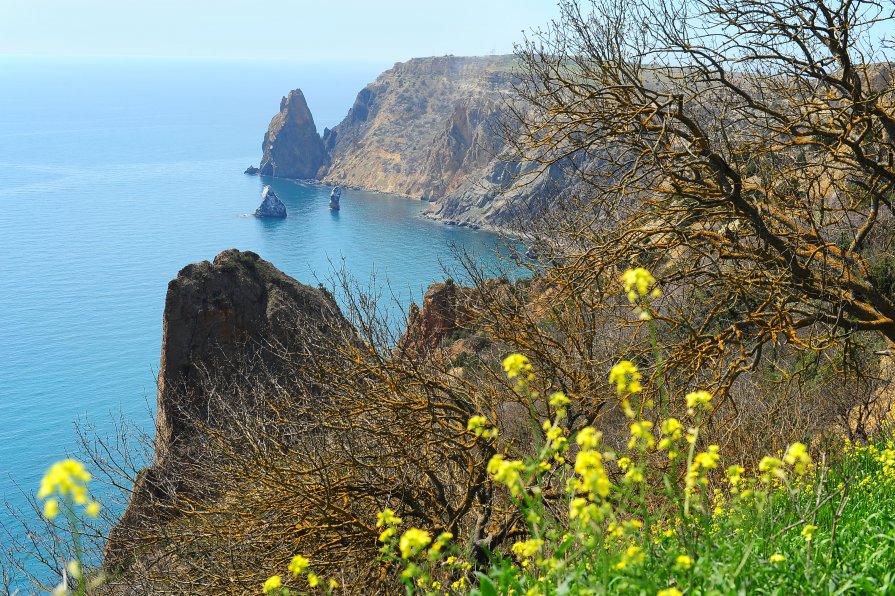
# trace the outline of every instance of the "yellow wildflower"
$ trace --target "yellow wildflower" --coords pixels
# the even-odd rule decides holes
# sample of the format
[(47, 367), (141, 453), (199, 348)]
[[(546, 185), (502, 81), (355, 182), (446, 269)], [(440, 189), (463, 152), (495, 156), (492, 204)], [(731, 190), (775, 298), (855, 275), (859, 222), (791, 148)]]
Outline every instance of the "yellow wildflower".
[(746, 471), (743, 467), (738, 465), (732, 465), (727, 468), (726, 473), (727, 478), (733, 489), (736, 489), (742, 478), (742, 474)]
[(377, 513), (377, 520), (376, 527), (391, 526), (400, 525), (402, 522), (401, 518), (396, 516), (393, 510), (387, 508), (381, 512)]
[(488, 420), (482, 416), (474, 416), (469, 419), (467, 426), (467, 431), (473, 432), (477, 437), (492, 438), (496, 438), (498, 434), (498, 428), (489, 428)]
[(587, 450), (579, 452), (575, 459), (574, 470), (580, 477), (576, 483), (576, 486), (579, 492), (586, 492), (591, 494), (591, 496), (597, 495), (604, 497), (608, 496), (610, 488), (610, 483), (602, 463), (602, 456), (599, 452)]
[(442, 532), (436, 539), (432, 546), (430, 550), (430, 554), (437, 555), (443, 548), (446, 545), (453, 539), (454, 535), (450, 532)]
[(784, 458), (785, 463), (793, 467), (793, 471), (798, 475), (802, 475), (806, 473), (808, 467), (811, 463), (811, 459), (804, 444), (799, 442), (795, 442), (788, 447), (786, 454)]
[(543, 539), (532, 539), (524, 541), (516, 542), (512, 547), (512, 551), (517, 557), (526, 559), (534, 556), (539, 552), (544, 543)]
[(550, 397), (549, 402), (551, 406), (558, 407), (562, 407), (568, 405), (570, 402), (569, 398), (562, 392), (554, 392)]
[(80, 563), (76, 560), (71, 560), (66, 564), (66, 569), (71, 577), (77, 580), (81, 579), (83, 575), (82, 570)]
[(774, 564), (783, 562), (787, 559), (784, 555), (777, 553), (771, 555), (769, 559), (771, 563), (775, 563)]
[(676, 565), (681, 568), (686, 570), (690, 568), (693, 564), (693, 560), (689, 555), (683, 554), (677, 557), (675, 561)]
[(431, 542), (431, 537), (427, 531), (415, 528), (411, 528), (404, 533), (399, 540), (399, 548), (402, 558), (407, 558), (414, 555)]
[(609, 376), (609, 383), (616, 385), (617, 393), (620, 395), (627, 393), (638, 393), (642, 391), (642, 386), (640, 382), (642, 375), (634, 364), (627, 360), (622, 360), (611, 369)]
[(508, 378), (512, 379), (518, 377), (530, 379), (532, 367), (527, 357), (517, 353), (513, 353), (506, 357), (502, 363), (504, 370)]
[(264, 582), (263, 587), (263, 593), (267, 594), (275, 590), (280, 588), (282, 585), (282, 579), (280, 575), (275, 575), (270, 577)]
[(716, 468), (720, 457), (719, 454), (719, 447), (716, 445), (708, 445), (708, 451), (697, 454), (694, 458), (694, 464), (705, 470)]
[(328, 584), (330, 589), (331, 590), (335, 590), (339, 588), (339, 583), (334, 579), (330, 579)]
[(781, 479), (785, 478), (785, 474), (781, 468), (783, 462), (778, 458), (769, 456), (765, 456), (759, 463), (759, 469), (762, 473), (761, 479), (764, 482), (769, 484), (774, 477)]
[(492, 475), (494, 481), (507, 486), (513, 496), (518, 496), (521, 492), (523, 488), (521, 473), (524, 469), (524, 465), (522, 461), (506, 460), (502, 454), (497, 454), (492, 457), (487, 466), (487, 472)]
[(395, 527), (388, 527), (379, 534), (378, 540), (381, 542), (388, 542), (396, 533)]
[(713, 397), (709, 392), (702, 390), (688, 393), (685, 397), (687, 408), (691, 410), (695, 408), (699, 408), (703, 409), (707, 408)]
[(657, 596), (682, 596), (682, 592), (676, 588), (670, 587), (657, 592)]
[(598, 432), (592, 427), (585, 427), (578, 432), (576, 436), (576, 442), (583, 450), (594, 449), (598, 446), (602, 438), (602, 433)]
[(641, 563), (644, 560), (645, 556), (641, 547), (634, 545), (628, 547), (623, 555), (621, 560), (614, 565), (615, 569), (620, 570), (626, 569), (629, 565), (633, 565)]
[(317, 575), (310, 571), (307, 575), (307, 580), (309, 587), (315, 587), (319, 585), (319, 579)]
[[(629, 301), (633, 303), (637, 301), (638, 297), (646, 297), (652, 287), (656, 284), (656, 280), (649, 271), (641, 267), (629, 269), (623, 273), (622, 278)], [(653, 295), (658, 297), (658, 291), (654, 290)]]
[[(297, 577), (301, 575), (308, 568), (309, 564), (309, 559), (301, 555), (297, 555), (293, 557), (288, 566), (288, 571)], [(393, 529), (390, 530), (394, 531)]]
[[(91, 475), (79, 461), (69, 458), (55, 463), (49, 468), (42, 479), (37, 495), (38, 499), (45, 499), (53, 495), (57, 495), (77, 505), (84, 505), (89, 516), (94, 512), (98, 515), (99, 504), (94, 502), (89, 499), (87, 484), (91, 480)], [(48, 512), (53, 513), (52, 517), (58, 514), (59, 504), (57, 499), (53, 499), (57, 503), (49, 505), (45, 504), (45, 516)]]
[(87, 516), (94, 518), (98, 517), (100, 512), (101, 506), (97, 501), (89, 501), (85, 507), (84, 511)]
[(810, 524), (806, 524), (802, 529), (801, 533), (805, 540), (810, 542), (812, 540), (815, 533), (818, 528), (818, 526)]
[(574, 519), (579, 518), (583, 524), (588, 524), (592, 522), (601, 522), (606, 516), (605, 507), (601, 507), (582, 497), (575, 497), (570, 503), (570, 519)]
[(45, 517), (49, 519), (55, 518), (60, 512), (58, 500), (54, 498), (50, 498), (45, 501), (43, 511)]
[(631, 438), (628, 444), (629, 449), (639, 445), (642, 448), (651, 448), (654, 444), (654, 439), (651, 431), (653, 426), (652, 422), (643, 420), (632, 423), (630, 431)]

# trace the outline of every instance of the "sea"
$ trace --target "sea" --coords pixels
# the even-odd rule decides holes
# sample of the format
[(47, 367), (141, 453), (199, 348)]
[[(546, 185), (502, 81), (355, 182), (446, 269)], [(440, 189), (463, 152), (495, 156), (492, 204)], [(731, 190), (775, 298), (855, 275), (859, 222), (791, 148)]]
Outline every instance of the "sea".
[[(488, 232), (448, 226), (422, 218), (423, 201), (345, 189), (338, 214), (328, 210), (329, 188), (243, 175), (245, 168), (260, 161), (262, 137), (284, 94), (301, 87), (320, 131), (339, 123), (361, 89), (391, 64), (233, 61), (0, 57), (0, 500), (0, 545), (22, 535), (12, 510), (23, 509), (28, 518), (27, 501), (49, 464), (78, 450), (73, 423), (87, 420), (100, 435), (115, 432), (114, 421), (122, 417), (144, 431), (152, 432), (166, 285), (185, 264), (208, 259), (229, 247), (254, 251), (300, 281), (317, 286), (344, 268), (363, 288), (371, 285), (399, 309), (420, 298), (425, 287), (457, 270), (457, 250), (467, 250), (484, 260), (493, 259), (504, 240)], [(263, 184), (271, 184), (290, 212), (286, 220), (261, 220), (245, 216), (258, 206)]]

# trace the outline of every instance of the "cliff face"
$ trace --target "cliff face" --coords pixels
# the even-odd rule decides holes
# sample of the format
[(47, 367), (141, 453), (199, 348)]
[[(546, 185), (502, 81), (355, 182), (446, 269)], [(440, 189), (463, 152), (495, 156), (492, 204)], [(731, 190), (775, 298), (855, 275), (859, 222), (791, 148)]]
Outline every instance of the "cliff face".
[(223, 432), (244, 415), (258, 409), (258, 393), (237, 391), (239, 379), (250, 377), (259, 389), (265, 381), (293, 391), (296, 396), (314, 394), (313, 380), (304, 378), (300, 369), (282, 366), (282, 353), (311, 356), (333, 342), (349, 341), (354, 332), (329, 293), (303, 285), (252, 253), (229, 250), (218, 255), (211, 264), (207, 261), (187, 266), (169, 284), (165, 304), (160, 368), (158, 380), (155, 456), (154, 464), (139, 474), (127, 512), (109, 535), (105, 561), (112, 568), (129, 563), (131, 537), (147, 523), (156, 523), (177, 513), (176, 503), (184, 489), (184, 465), (191, 470), (201, 469), (201, 462), (216, 455), (206, 442), (209, 432)]
[(439, 57), (416, 59), (397, 64), (361, 91), (345, 119), (326, 135), (325, 142), (331, 149), (331, 165), (323, 179), (329, 183), (363, 187), (415, 198), (437, 199), (456, 187), (464, 176), (484, 164), (483, 153), (473, 144), (483, 136), (490, 146), (497, 130), (483, 132), (492, 122), (500, 103), (512, 88), (511, 59), (506, 57), (484, 58)]
[(315, 178), (328, 159), (322, 141), (317, 132), (310, 110), (300, 89), (295, 89), (281, 100), (280, 111), (272, 119), (262, 145), (263, 155), (260, 167), (260, 175), (302, 179)]
[[(455, 223), (512, 229), (542, 205), (546, 195), (567, 186), (560, 172), (552, 172), (533, 183), (518, 187), (518, 175), (534, 169), (507, 159), (499, 124), (502, 105), (513, 99), (513, 56), (416, 58), (387, 70), (359, 93), (346, 118), (332, 130), (325, 130), (321, 143), (326, 156), (317, 177), (325, 183), (373, 190), (432, 201), (428, 216)], [(265, 139), (265, 158), (261, 173), (293, 178), (304, 177), (287, 173), (293, 166), (292, 153), (317, 153), (317, 138), (299, 137), (277, 123), (289, 119), (294, 109), (285, 104)], [(269, 154), (281, 155), (278, 169), (265, 169)], [(308, 150), (296, 149), (307, 144)]]

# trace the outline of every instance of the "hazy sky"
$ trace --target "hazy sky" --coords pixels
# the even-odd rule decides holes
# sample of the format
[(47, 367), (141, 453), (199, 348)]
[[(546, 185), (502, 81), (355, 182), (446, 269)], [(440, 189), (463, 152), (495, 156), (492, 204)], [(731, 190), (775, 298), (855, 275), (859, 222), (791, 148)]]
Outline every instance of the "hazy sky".
[(467, 55), (511, 52), (513, 43), (522, 40), (522, 31), (545, 25), (557, 12), (554, 0), (162, 0), (0, 0), (0, 55), (13, 54), (63, 56), (146, 56), (232, 58), (275, 58), (318, 61), (335, 60), (397, 61), (417, 56), (452, 54)]

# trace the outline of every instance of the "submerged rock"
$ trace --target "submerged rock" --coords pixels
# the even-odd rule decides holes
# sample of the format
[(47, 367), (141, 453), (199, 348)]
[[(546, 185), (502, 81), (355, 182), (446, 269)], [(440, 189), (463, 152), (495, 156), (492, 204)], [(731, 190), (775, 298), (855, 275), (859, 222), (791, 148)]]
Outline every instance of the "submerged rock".
[(287, 218), (287, 211), (284, 204), (269, 186), (265, 186), (262, 192), (262, 202), (253, 215), (260, 218)]

